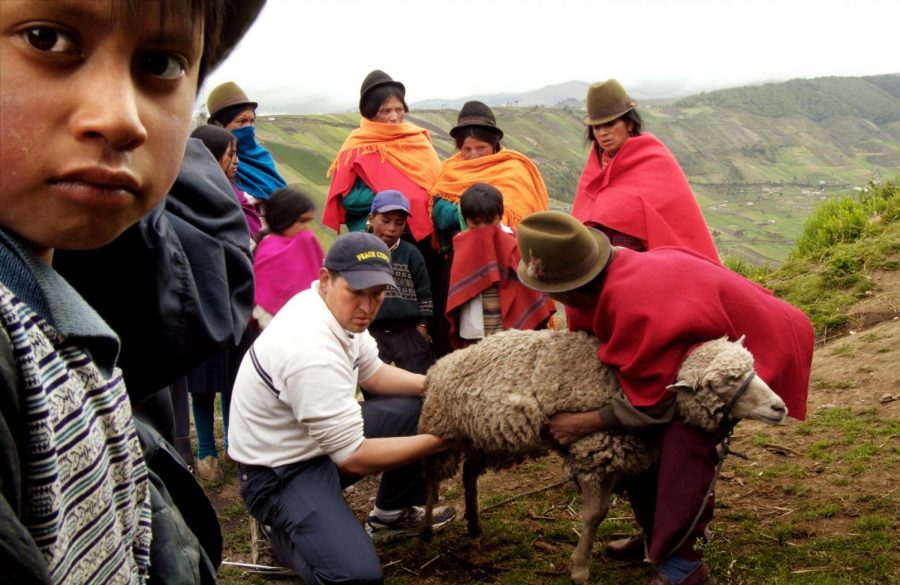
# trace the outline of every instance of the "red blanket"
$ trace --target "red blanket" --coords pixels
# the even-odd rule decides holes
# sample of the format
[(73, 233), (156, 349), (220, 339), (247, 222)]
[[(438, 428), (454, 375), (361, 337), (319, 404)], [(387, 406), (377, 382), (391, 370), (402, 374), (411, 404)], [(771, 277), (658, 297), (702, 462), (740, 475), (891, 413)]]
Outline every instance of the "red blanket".
[(572, 215), (587, 225), (599, 224), (640, 239), (648, 249), (664, 246), (677, 246), (693, 250), (718, 262), (718, 254), (694, 195), (682, 170), (668, 149), (655, 137), (647, 133), (628, 139), (606, 168), (602, 169), (595, 149), (591, 151), (580, 178), (573, 205)]
[(504, 329), (533, 329), (548, 319), (555, 311), (555, 304), (549, 297), (525, 286), (517, 279), (516, 272), (520, 257), (514, 236), (505, 232), (498, 225), (466, 229), (453, 237), (453, 256), (450, 272), (449, 292), (445, 313), (451, 326), (451, 335), (458, 330), (457, 309), (492, 285), (498, 286)]
[(417, 241), (429, 235), (433, 230), (429, 206), (431, 196), (427, 191), (412, 181), (388, 161), (383, 161), (378, 153), (367, 153), (355, 152), (349, 166), (338, 167), (333, 174), (331, 185), (323, 213), (322, 223), (339, 233), (340, 224), (344, 223), (346, 212), (340, 201), (340, 196), (347, 193), (359, 176), (376, 193), (383, 190), (392, 189), (401, 191), (409, 200), (411, 214), (408, 220), (410, 232)]
[(346, 213), (339, 199), (348, 192), (359, 176), (374, 193), (388, 189), (401, 190), (410, 202), (411, 215), (408, 225), (415, 239), (419, 240), (430, 234), (433, 230), (430, 214), (431, 197), (428, 191), (432, 186), (440, 170), (440, 163), (427, 130), (408, 122), (397, 124), (377, 123), (362, 117), (359, 127), (349, 134), (328, 171), (331, 181), (328, 195), (323, 212), (322, 223), (338, 232), (345, 219)]
[(666, 386), (672, 383), (684, 358), (697, 344), (725, 335), (733, 341), (745, 334), (745, 345), (754, 355), (757, 374), (785, 401), (791, 416), (799, 420), (805, 419), (807, 394), (814, 342), (813, 330), (807, 316), (798, 309), (777, 298), (768, 290), (690, 250), (665, 247), (641, 253), (625, 249), (617, 250), (608, 270), (595, 310), (567, 310), (569, 329), (592, 332), (601, 342), (598, 356), (601, 362), (618, 368), (618, 377), (629, 400), (635, 406), (653, 405), (668, 397)]

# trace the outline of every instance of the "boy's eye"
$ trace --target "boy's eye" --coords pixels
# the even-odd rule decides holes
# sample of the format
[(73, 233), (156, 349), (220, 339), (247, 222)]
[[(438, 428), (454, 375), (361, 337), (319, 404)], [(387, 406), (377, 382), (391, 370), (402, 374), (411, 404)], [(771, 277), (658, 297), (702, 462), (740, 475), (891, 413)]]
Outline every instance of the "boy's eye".
[(141, 56), (137, 67), (142, 71), (164, 79), (174, 79), (183, 75), (187, 67), (184, 59), (178, 56), (162, 52), (148, 52)]
[(67, 53), (71, 54), (76, 52), (76, 43), (69, 34), (54, 28), (46, 27), (35, 27), (24, 31), (24, 37), (29, 44), (40, 51), (55, 53)]

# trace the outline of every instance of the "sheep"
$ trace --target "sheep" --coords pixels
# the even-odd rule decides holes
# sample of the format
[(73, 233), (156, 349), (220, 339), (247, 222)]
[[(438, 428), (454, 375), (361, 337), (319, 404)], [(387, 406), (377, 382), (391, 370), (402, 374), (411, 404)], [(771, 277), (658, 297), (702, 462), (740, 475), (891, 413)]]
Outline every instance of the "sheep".
[[(571, 557), (571, 581), (581, 585), (589, 579), (591, 546), (598, 526), (608, 512), (612, 491), (620, 478), (646, 470), (657, 460), (657, 447), (643, 434), (623, 432), (596, 432), (564, 447), (554, 443), (547, 433), (547, 420), (556, 412), (595, 410), (621, 392), (614, 370), (597, 361), (597, 340), (583, 332), (509, 330), (489, 336), (479, 343), (441, 358), (427, 373), (426, 390), (418, 432), (435, 434), (448, 440), (456, 448), (429, 456), (422, 462), (427, 484), (427, 500), (420, 533), (425, 540), (431, 538), (431, 513), (441, 481), (455, 475), (464, 453), (463, 478), (467, 527), (471, 537), (481, 533), (477, 499), (477, 479), (486, 469), (502, 469), (555, 450), (561, 454), (567, 472), (581, 489), (583, 530)], [(733, 342), (724, 337), (701, 344), (684, 360), (675, 383), (667, 388), (677, 393), (677, 408), (687, 421), (710, 431), (717, 429), (724, 417), (760, 419), (773, 425), (782, 422), (787, 413), (784, 402), (760, 379), (753, 374), (753, 357), (740, 340)]]

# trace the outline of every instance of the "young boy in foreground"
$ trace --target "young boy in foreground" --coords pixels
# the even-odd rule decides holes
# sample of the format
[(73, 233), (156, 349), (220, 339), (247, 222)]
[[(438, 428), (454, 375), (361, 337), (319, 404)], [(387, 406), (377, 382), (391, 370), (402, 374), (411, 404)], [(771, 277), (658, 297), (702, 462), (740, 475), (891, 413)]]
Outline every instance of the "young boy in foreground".
[[(164, 0), (160, 2), (130, 2), (4, 0), (0, 5), (0, 350), (0, 564), (10, 583), (143, 583), (148, 577), (159, 582), (200, 582), (206, 553), (197, 546), (197, 537), (173, 534), (176, 510), (147, 468), (117, 361), (120, 338), (53, 267), (55, 250), (87, 250), (105, 246), (160, 204), (176, 177), (184, 153), (195, 95), (204, 75), (221, 62), (259, 12), (263, 2)], [(164, 572), (179, 565), (158, 549), (173, 540), (186, 543), (180, 555), (192, 559), (189, 574)], [(109, 265), (105, 276), (113, 282), (120, 273)]]

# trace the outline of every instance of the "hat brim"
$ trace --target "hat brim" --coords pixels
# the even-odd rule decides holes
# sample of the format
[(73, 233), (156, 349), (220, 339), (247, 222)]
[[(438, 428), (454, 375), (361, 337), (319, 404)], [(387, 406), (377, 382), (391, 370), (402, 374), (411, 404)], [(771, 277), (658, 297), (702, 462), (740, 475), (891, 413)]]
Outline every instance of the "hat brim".
[(530, 288), (544, 293), (566, 292), (576, 289), (588, 283), (598, 276), (606, 267), (611, 256), (611, 246), (606, 236), (598, 230), (589, 227), (588, 230), (597, 242), (600, 253), (597, 263), (593, 266), (580, 277), (566, 281), (547, 283), (529, 275), (524, 260), (520, 260), (517, 270), (518, 277), (521, 282)]
[(396, 284), (391, 274), (380, 270), (353, 270), (340, 272), (340, 276), (345, 280), (350, 287), (356, 290), (362, 290), (377, 286), (387, 285), (396, 288)]
[(372, 209), (372, 213), (385, 213), (391, 211), (404, 211), (407, 215), (412, 216), (410, 210), (400, 205), (385, 205), (377, 209), (373, 210)]
[(635, 109), (637, 102), (632, 100), (630, 106), (624, 109), (619, 112), (604, 116), (596, 117), (592, 118), (589, 112), (583, 119), (583, 124), (590, 126), (601, 125), (615, 120), (630, 111)]
[(502, 139), (504, 135), (503, 131), (500, 128), (483, 124), (477, 124), (471, 123), (469, 124), (464, 124), (458, 125), (452, 128), (449, 132), (450, 136), (455, 139), (457, 138), (456, 134), (460, 131), (470, 127), (480, 127), (495, 133), (498, 135), (498, 140)]
[(217, 107), (215, 111), (209, 113), (210, 117), (213, 117), (220, 112), (225, 109), (234, 106), (246, 106), (251, 108), (255, 111), (258, 107), (258, 103), (256, 102), (239, 99), (227, 101)]

